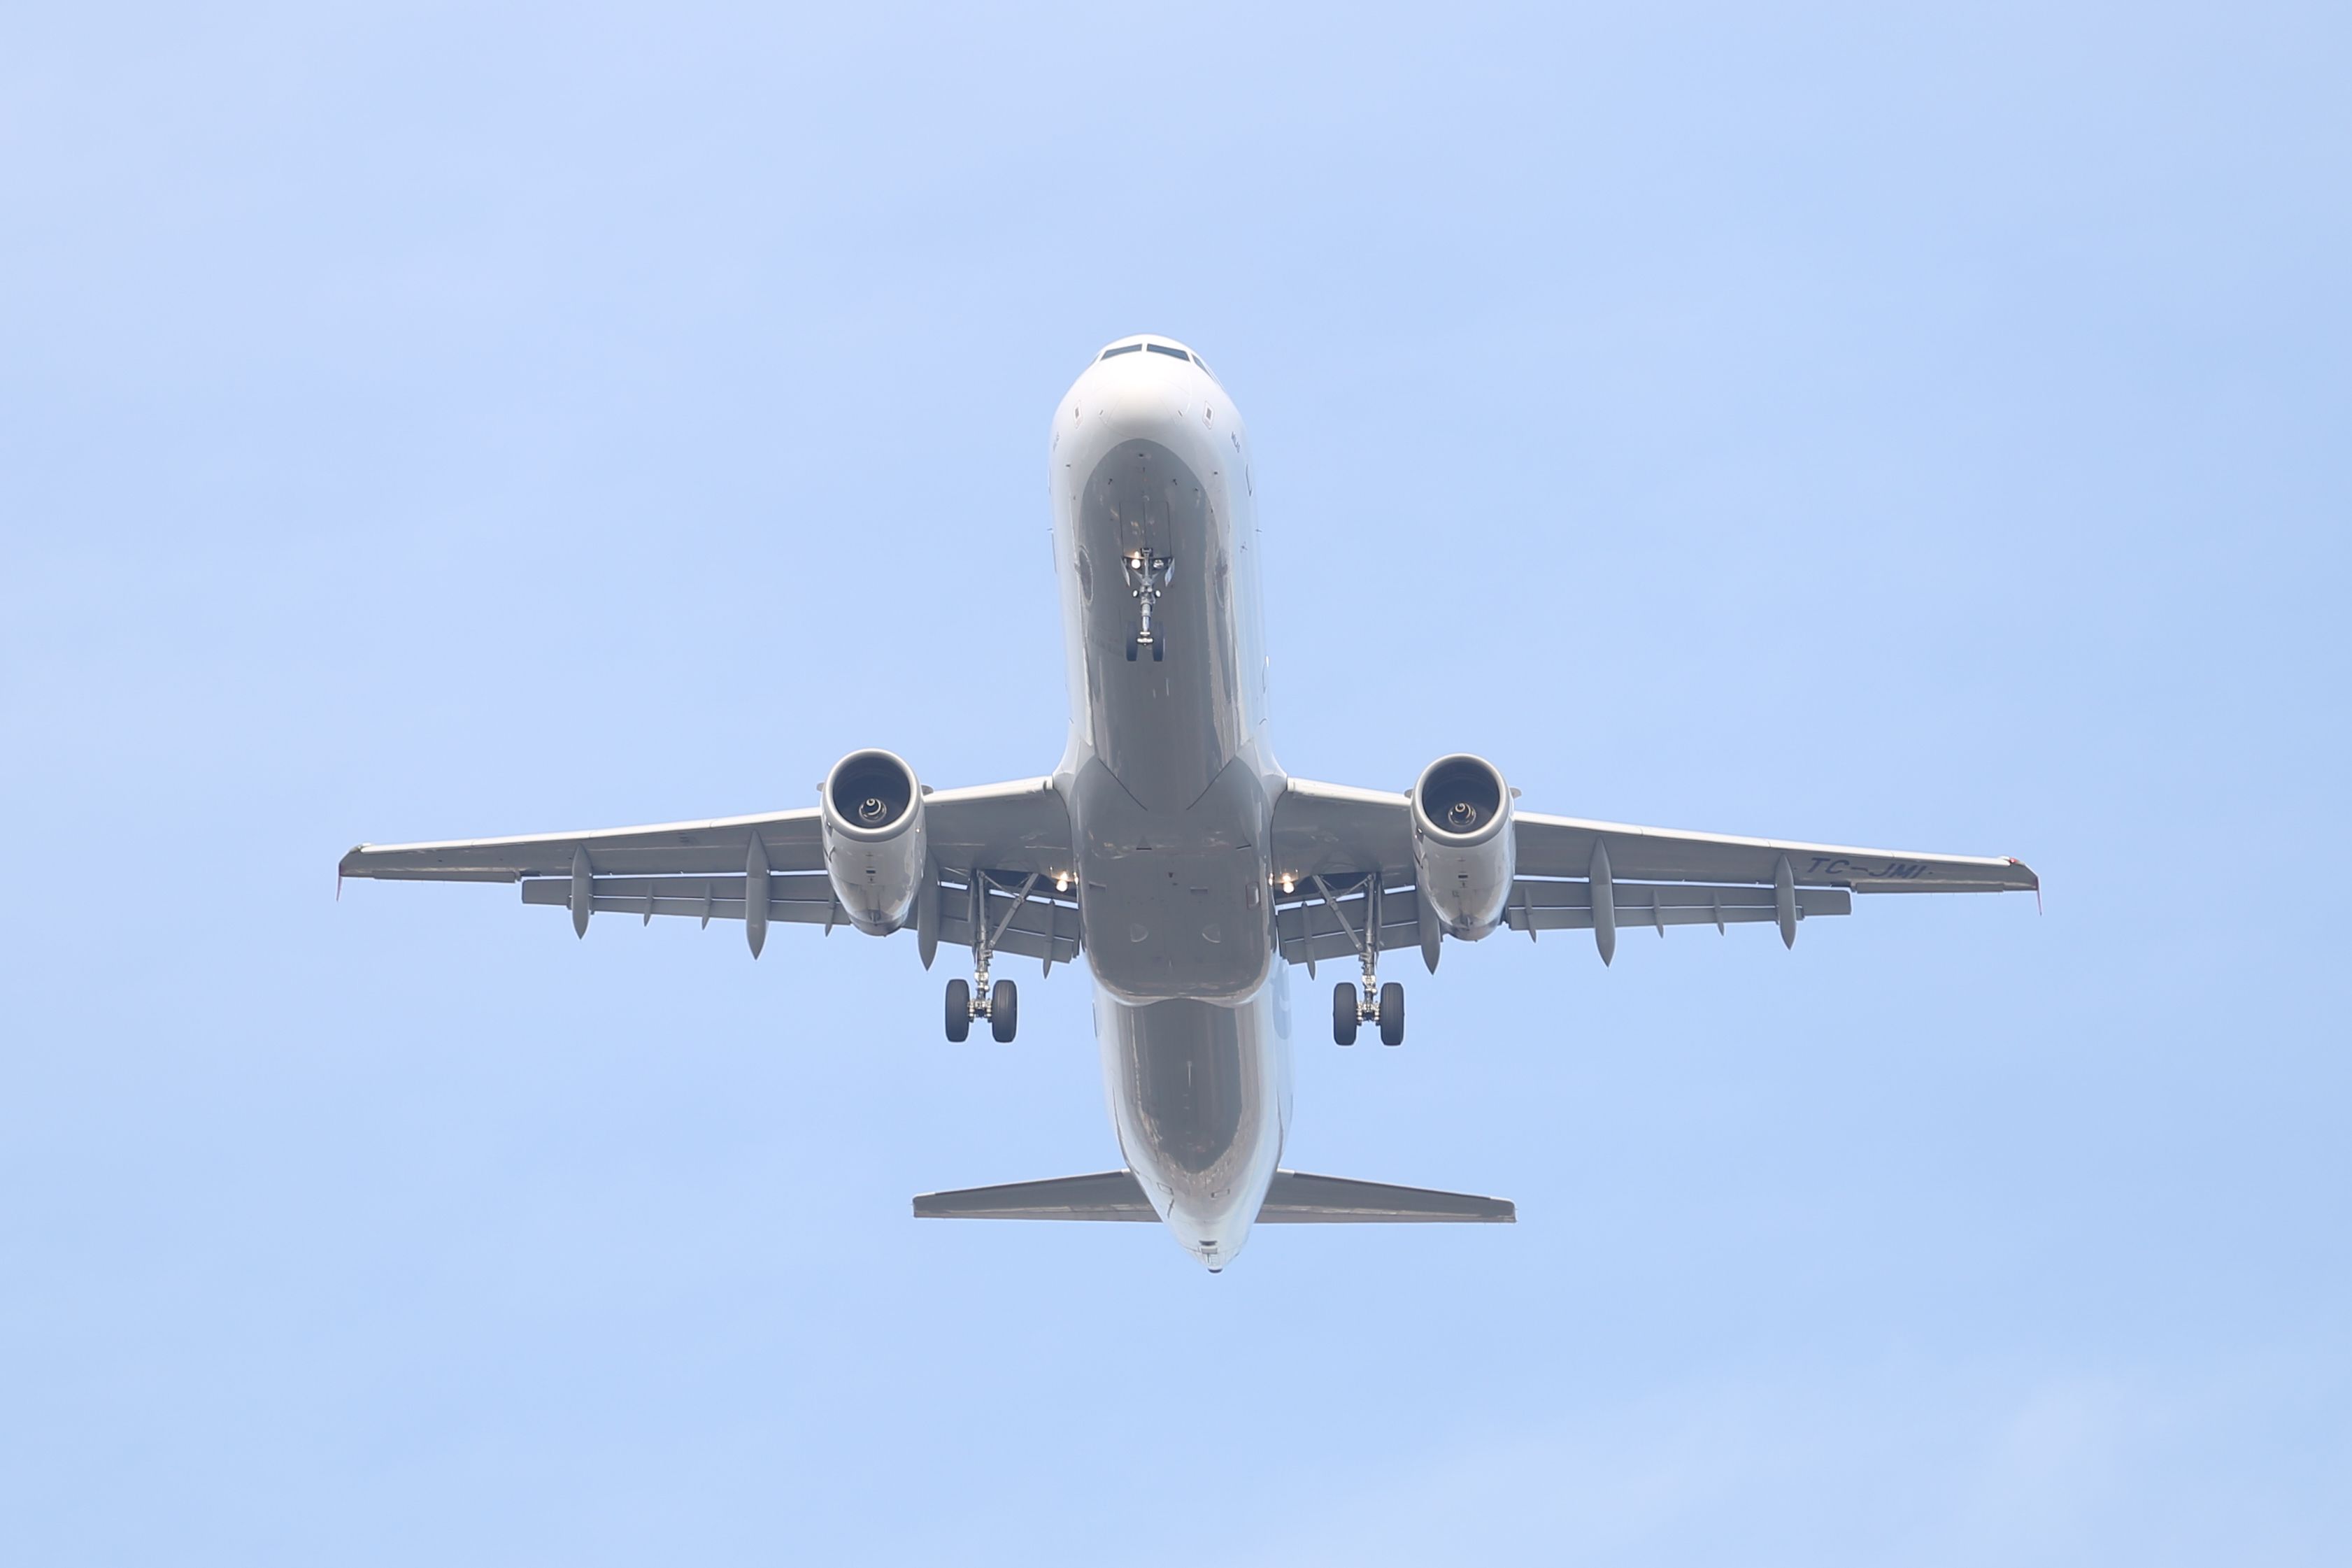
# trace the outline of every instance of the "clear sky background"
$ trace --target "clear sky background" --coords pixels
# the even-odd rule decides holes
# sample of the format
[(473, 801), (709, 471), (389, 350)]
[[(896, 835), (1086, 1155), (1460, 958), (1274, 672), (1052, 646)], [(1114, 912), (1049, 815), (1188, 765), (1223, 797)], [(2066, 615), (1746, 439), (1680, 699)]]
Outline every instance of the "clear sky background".
[[(2352, 1226), (2344, 906), (2352, 352), (2352, 41), (2340, 6), (1234, 8), (14, 7), (0, 15), (0, 796), (13, 829), (0, 956), (0, 1518), (22, 1563), (2339, 1563), (2352, 1559)], [(1280, 756), (1299, 774), (1399, 789), (1441, 752), (1478, 749), (1549, 812), (2029, 859), (2047, 898), (1872, 900), (1783, 951), (1769, 931), (1629, 932), (1607, 972), (1580, 935), (1450, 947), (1399, 1052), (1301, 1041), (1290, 1161), (1305, 1169), (1513, 1196), (1517, 1227), (1267, 1230), (1213, 1279), (1153, 1227), (916, 1225), (911, 1193), (1115, 1164), (1081, 973), (1024, 974), (1021, 1040), (949, 1047), (912, 942), (781, 929), (754, 964), (736, 929), (604, 919), (588, 934), (495, 887), (333, 887), (351, 843), (614, 825), (798, 805), (840, 753), (887, 744), (941, 786), (1045, 772), (1065, 734), (1042, 454), (1053, 403), (1102, 342), (1149, 330), (1202, 347), (1253, 425)]]

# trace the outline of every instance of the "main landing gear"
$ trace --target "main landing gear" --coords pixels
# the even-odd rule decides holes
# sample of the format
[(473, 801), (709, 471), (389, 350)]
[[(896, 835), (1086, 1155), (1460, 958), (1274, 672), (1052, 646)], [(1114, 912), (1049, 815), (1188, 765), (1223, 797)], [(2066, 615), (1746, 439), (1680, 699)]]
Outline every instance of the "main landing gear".
[(1038, 879), (1032, 873), (1003, 919), (993, 929), (989, 922), (987, 898), (990, 874), (977, 870), (971, 873), (970, 921), (976, 974), (971, 984), (959, 977), (947, 983), (945, 1000), (945, 1032), (950, 1042), (961, 1043), (967, 1039), (974, 1018), (987, 1017), (992, 1038), (998, 1043), (1012, 1043), (1017, 1031), (1017, 991), (1013, 981), (990, 982), (994, 942), (1012, 921)]
[(1404, 1032), (1404, 997), (1402, 984), (1391, 982), (1374, 987), (1368, 979), (1361, 987), (1345, 981), (1336, 984), (1333, 999), (1333, 1028), (1335, 1042), (1342, 1047), (1355, 1044), (1360, 1024), (1377, 1021), (1381, 1043), (1391, 1047), (1402, 1044)]
[(1381, 1040), (1386, 1047), (1401, 1046), (1404, 1037), (1404, 996), (1402, 984), (1377, 981), (1381, 881), (1376, 874), (1366, 881), (1360, 911), (1365, 923), (1360, 933), (1319, 875), (1312, 879), (1328, 910), (1358, 949), (1361, 973), (1360, 984), (1338, 983), (1333, 992), (1333, 1033), (1335, 1043), (1345, 1047), (1355, 1044), (1360, 1024), (1377, 1022)]
[(950, 1042), (961, 1043), (968, 1039), (972, 1022), (977, 1017), (988, 1017), (992, 1038), (999, 1043), (1011, 1043), (1017, 1030), (1017, 990), (1013, 981), (996, 981), (992, 987), (982, 968), (979, 979), (980, 993), (976, 1001), (972, 984), (959, 977), (947, 983), (945, 1003), (945, 1033)]
[(1140, 649), (1149, 648), (1153, 661), (1162, 660), (1165, 649), (1154, 631), (1153, 617), (1156, 605), (1164, 594), (1172, 576), (1172, 559), (1138, 550), (1128, 552), (1123, 562), (1126, 582), (1139, 607), (1139, 631), (1129, 639), (1125, 657), (1130, 662), (1138, 660)]

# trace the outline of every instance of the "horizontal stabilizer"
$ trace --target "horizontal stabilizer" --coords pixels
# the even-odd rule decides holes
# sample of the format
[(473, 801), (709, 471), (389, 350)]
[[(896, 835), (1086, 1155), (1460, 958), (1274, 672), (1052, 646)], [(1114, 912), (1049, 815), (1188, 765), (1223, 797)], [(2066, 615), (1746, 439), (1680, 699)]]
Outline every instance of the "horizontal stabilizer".
[[(1514, 1223), (1515, 1206), (1509, 1200), (1338, 1178), (1281, 1170), (1275, 1176), (1257, 1222), (1271, 1224), (1403, 1223)], [(1085, 1221), (1151, 1221), (1158, 1217), (1133, 1173), (1119, 1171), (920, 1194), (912, 1201), (914, 1216)]]
[(1092, 1221), (1155, 1221), (1158, 1217), (1131, 1171), (1118, 1171), (919, 1194), (913, 1201), (914, 1216)]
[(1515, 1205), (1507, 1199), (1381, 1184), (1281, 1170), (1276, 1175), (1257, 1220), (1263, 1224), (1416, 1223), (1516, 1223)]

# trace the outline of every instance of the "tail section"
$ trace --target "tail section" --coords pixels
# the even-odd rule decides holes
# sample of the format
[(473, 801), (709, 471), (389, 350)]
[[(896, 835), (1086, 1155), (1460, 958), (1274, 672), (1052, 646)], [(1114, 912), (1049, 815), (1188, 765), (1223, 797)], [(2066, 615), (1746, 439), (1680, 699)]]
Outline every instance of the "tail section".
[[(1515, 1223), (1516, 1206), (1507, 1199), (1386, 1184), (1288, 1171), (1276, 1172), (1256, 1221), (1262, 1224)], [(913, 1199), (914, 1216), (1086, 1221), (1151, 1221), (1158, 1217), (1133, 1173), (1121, 1171), (927, 1194)]]

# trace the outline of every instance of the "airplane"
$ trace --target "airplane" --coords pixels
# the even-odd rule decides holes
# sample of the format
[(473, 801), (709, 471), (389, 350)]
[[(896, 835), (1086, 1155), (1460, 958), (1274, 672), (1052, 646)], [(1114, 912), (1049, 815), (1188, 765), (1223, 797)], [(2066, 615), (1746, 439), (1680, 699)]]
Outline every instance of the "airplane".
[(1066, 752), (1048, 776), (936, 791), (892, 751), (854, 750), (830, 769), (812, 806), (725, 818), (543, 836), (356, 847), (340, 863), (344, 878), (520, 883), (523, 903), (565, 909), (582, 936), (595, 913), (739, 921), (756, 960), (774, 922), (912, 935), (926, 970), (942, 943), (971, 950), (971, 974), (945, 984), (944, 1034), (961, 1044), (982, 1019), (999, 1044), (1016, 1037), (1018, 988), (995, 970), (1009, 956), (1090, 968), (1099, 1056), (1123, 1165), (1100, 1173), (925, 1194), (913, 1200), (916, 1216), (1159, 1222), (1211, 1272), (1226, 1268), (1259, 1223), (1511, 1223), (1509, 1200), (1298, 1173), (1281, 1164), (1291, 1112), (1291, 965), (1356, 964), (1332, 989), (1331, 1037), (1344, 1047), (1370, 1027), (1388, 1047), (1405, 1039), (1404, 987), (1379, 977), (1383, 953), (1412, 948), (1433, 973), (1445, 941), (1475, 942), (1499, 931), (1589, 931), (1605, 966), (1625, 928), (1772, 923), (1789, 946), (1806, 920), (1849, 914), (1856, 894), (2037, 890), (2039, 879), (2022, 862), (1691, 833), (1517, 811), (1518, 793), (1491, 762), (1465, 752), (1437, 757), (1403, 793), (1316, 782), (1286, 774), (1271, 751), (1250, 437), (1236, 405), (1202, 356), (1176, 339), (1149, 333), (1114, 341), (1092, 358), (1055, 410), (1046, 455), (1070, 721)]

